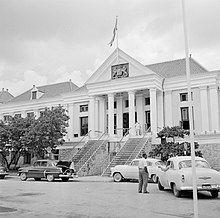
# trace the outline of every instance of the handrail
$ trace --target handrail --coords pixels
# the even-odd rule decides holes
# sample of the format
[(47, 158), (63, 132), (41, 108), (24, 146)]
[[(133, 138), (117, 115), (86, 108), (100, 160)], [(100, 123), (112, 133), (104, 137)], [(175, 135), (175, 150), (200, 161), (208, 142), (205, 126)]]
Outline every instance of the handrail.
[[(96, 148), (93, 152), (91, 156), (90, 154), (90, 157), (85, 161), (86, 162), (82, 164), (79, 169), (78, 172), (80, 172), (80, 171), (84, 166), (84, 165), (88, 163), (88, 162), (93, 156), (100, 148), (103, 144), (103, 143), (107, 141), (108, 140), (104, 140), (98, 147), (99, 148)], [(82, 163), (82, 161), (86, 156), (90, 151), (91, 153), (91, 151), (93, 147), (91, 147), (82, 157), (78, 162), (77, 164), (79, 164), (81, 160)], [(104, 135), (109, 134), (105, 132), (99, 137), (99, 138), (95, 144), (97, 144), (101, 139)]]
[[(81, 162), (79, 161), (82, 160), (90, 151), (91, 153), (91, 151), (93, 147), (93, 145), (80, 159), (76, 164), (76, 165)], [(94, 143), (94, 145), (97, 144), (106, 133), (105, 131), (98, 139), (97, 142)]]
[[(90, 129), (87, 134), (83, 136), (80, 140), (75, 146), (75, 147), (79, 145), (85, 138), (87, 136), (88, 136), (91, 131)], [(73, 158), (77, 153), (74, 155), (73, 154), (72, 160), (73, 162)]]
[(123, 129), (127, 129), (126, 133), (125, 133), (119, 141), (119, 142), (116, 143), (119, 144), (120, 148), (122, 147), (120, 146), (123, 139), (128, 135), (131, 128), (132, 127), (129, 128), (121, 128)]
[(91, 156), (90, 154), (90, 156), (85, 162), (79, 169), (77, 173), (79, 173), (82, 169), (92, 158), (97, 152), (101, 147), (101, 146), (107, 142), (107, 140), (104, 140), (92, 154)]
[(143, 139), (146, 135), (146, 134), (150, 132), (151, 128), (151, 125), (145, 132), (144, 130), (143, 137)]
[[(102, 175), (104, 175), (104, 174), (108, 169), (111, 164), (116, 158), (121, 151), (124, 147), (126, 143), (122, 146), (121, 146), (119, 150), (116, 155), (112, 160), (107, 166), (103, 172)], [(121, 142), (125, 136), (126, 136), (129, 134), (125, 134), (121, 139), (119, 142), (120, 144)], [(129, 133), (129, 130), (132, 128), (130, 127), (126, 133)]]

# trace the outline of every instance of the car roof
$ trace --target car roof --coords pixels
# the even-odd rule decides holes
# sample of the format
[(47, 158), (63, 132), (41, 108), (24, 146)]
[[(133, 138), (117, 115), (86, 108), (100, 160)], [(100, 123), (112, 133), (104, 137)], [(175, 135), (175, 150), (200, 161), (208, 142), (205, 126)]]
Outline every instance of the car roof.
[[(192, 160), (192, 157), (190, 156), (174, 156), (176, 157), (172, 157), (168, 159), (168, 161), (172, 161), (176, 160), (180, 161), (185, 160)], [(206, 160), (204, 158), (196, 156), (195, 159), (198, 160)]]
[[(160, 159), (150, 158), (145, 159), (152, 162), (162, 161)], [(133, 161), (138, 161), (142, 159), (143, 158), (137, 158), (135, 159), (131, 160)]]

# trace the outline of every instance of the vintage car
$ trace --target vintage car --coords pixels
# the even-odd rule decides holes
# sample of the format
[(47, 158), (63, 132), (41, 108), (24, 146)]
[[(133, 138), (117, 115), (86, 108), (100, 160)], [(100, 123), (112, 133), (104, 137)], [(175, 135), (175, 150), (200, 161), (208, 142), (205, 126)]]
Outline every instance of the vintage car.
[[(173, 193), (176, 197), (180, 197), (183, 191), (193, 191), (192, 176), (192, 161), (191, 156), (178, 156), (168, 159), (166, 167), (161, 167), (160, 166), (161, 170), (159, 174), (158, 186), (159, 190), (163, 190), (166, 188), (172, 189)], [(196, 177), (197, 191), (209, 191), (214, 199), (218, 197), (218, 193), (220, 189), (220, 172), (210, 168), (208, 162), (203, 158), (199, 157), (195, 157)]]
[[(135, 159), (128, 165), (116, 165), (116, 166), (111, 168), (111, 176), (112, 176), (114, 181), (117, 182), (119, 182), (125, 179), (134, 180), (138, 180), (139, 175), (138, 170), (139, 159)], [(163, 163), (161, 160), (151, 158), (147, 158), (146, 160), (147, 162), (149, 174), (149, 179), (153, 181), (155, 183), (157, 183), (158, 179), (158, 175), (157, 175), (159, 171), (161, 170), (157, 167), (164, 164)]]
[(8, 176), (8, 174), (5, 167), (1, 166), (0, 167), (0, 179), (4, 179), (7, 174)]
[(18, 175), (23, 182), (29, 178), (33, 178), (37, 181), (39, 181), (44, 178), (48, 180), (50, 182), (54, 180), (55, 179), (62, 179), (63, 183), (69, 180), (69, 178), (73, 178), (75, 174), (73, 164), (73, 162), (69, 161), (58, 161), (46, 159), (44, 160), (38, 160), (34, 162), (33, 166), (27, 167), (22, 167), (18, 169)]

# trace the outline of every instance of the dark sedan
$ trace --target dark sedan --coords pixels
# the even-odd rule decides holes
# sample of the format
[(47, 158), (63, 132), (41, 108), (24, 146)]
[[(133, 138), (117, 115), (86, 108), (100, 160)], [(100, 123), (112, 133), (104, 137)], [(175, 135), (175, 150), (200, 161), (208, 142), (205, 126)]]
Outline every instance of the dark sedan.
[(62, 179), (63, 182), (68, 182), (69, 178), (73, 178), (75, 174), (73, 164), (73, 162), (69, 161), (61, 161), (49, 160), (45, 159), (47, 160), (38, 160), (32, 165), (34, 166), (27, 167), (23, 167), (18, 169), (18, 175), (23, 182), (29, 178), (33, 178), (37, 181), (39, 181), (44, 178), (45, 179), (46, 179), (50, 182), (54, 180), (55, 179)]
[(8, 176), (8, 174), (5, 167), (1, 166), (0, 167), (0, 179), (4, 179), (7, 174)]

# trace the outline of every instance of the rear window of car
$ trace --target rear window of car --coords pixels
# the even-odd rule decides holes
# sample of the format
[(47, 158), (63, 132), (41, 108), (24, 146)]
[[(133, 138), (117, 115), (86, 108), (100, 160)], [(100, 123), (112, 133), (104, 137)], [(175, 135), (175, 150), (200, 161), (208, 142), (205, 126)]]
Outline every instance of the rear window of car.
[[(196, 160), (195, 163), (195, 167), (198, 168), (210, 168), (209, 165), (206, 161), (200, 160)], [(186, 161), (181, 161), (179, 164), (179, 169), (186, 168), (188, 168), (192, 167), (192, 161), (190, 160), (184, 160)]]
[(155, 162), (155, 164), (156, 166), (163, 165), (165, 164), (161, 161), (159, 161)]

